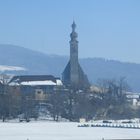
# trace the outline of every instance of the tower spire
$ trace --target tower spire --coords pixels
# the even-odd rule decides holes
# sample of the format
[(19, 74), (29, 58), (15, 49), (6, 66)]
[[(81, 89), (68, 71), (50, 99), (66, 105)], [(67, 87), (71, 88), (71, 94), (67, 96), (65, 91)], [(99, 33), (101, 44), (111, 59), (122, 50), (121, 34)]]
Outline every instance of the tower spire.
[(73, 19), (72, 27), (72, 31), (75, 32), (76, 25), (74, 20)]
[(75, 41), (73, 40), (78, 41), (75, 39), (79, 36), (78, 35), (75, 31), (76, 25), (74, 19), (73, 22), (71, 26), (72, 28), (72, 33), (70, 34), (71, 40), (71, 41)]

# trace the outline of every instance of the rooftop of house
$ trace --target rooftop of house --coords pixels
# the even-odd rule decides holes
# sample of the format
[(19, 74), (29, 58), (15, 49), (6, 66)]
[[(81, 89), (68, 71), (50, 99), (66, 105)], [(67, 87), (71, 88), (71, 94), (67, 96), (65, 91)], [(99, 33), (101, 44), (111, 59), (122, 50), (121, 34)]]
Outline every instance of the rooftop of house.
[(60, 78), (52, 76), (53, 75), (22, 75), (20, 76), (15, 76), (10, 80), (9, 85), (27, 85), (31, 86), (42, 85), (62, 85), (62, 83), (60, 79)]

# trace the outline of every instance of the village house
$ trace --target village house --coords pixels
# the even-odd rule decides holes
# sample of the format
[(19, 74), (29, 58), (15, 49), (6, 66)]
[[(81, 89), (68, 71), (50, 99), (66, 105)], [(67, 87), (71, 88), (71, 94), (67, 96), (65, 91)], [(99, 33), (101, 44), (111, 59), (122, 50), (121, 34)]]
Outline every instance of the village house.
[(35, 100), (44, 100), (46, 99), (48, 94), (52, 94), (54, 91), (54, 90), (57, 86), (61, 86), (63, 85), (61, 80), (60, 79), (60, 78), (55, 77), (51, 75), (24, 75), (20, 76), (15, 76), (10, 80), (9, 85), (11, 88), (15, 88), (19, 89), (20, 87), (20, 90), (21, 94), (27, 96), (27, 97), (33, 95)]
[(140, 93), (128, 92), (126, 92), (126, 97), (127, 99), (130, 103), (132, 105), (135, 107), (139, 107), (140, 105)]

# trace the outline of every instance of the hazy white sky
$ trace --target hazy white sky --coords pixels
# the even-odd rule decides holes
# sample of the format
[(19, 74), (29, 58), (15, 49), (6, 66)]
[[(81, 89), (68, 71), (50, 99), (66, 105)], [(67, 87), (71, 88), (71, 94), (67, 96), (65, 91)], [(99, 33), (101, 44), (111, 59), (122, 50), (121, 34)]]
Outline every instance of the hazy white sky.
[(112, 59), (124, 61), (135, 62), (140, 63), (140, 0), (0, 0), (0, 44), (11, 44), (18, 45), (23, 47), (41, 51), (48, 54), (69, 55), (69, 42), (70, 38), (69, 35), (71, 31), (71, 25), (74, 17), (77, 26), (76, 30), (78, 34), (79, 46), (79, 57), (103, 57), (108, 59)]

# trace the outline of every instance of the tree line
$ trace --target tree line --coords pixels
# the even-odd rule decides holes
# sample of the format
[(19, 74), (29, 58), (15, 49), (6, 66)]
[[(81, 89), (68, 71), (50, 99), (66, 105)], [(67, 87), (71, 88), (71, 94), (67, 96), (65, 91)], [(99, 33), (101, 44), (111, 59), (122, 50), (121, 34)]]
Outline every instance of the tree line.
[(140, 117), (140, 108), (135, 108), (130, 104), (125, 95), (125, 92), (130, 88), (124, 78), (120, 78), (117, 82), (117, 80), (99, 80), (97, 84), (98, 90), (91, 90), (91, 89), (83, 91), (77, 90), (71, 87), (55, 87), (51, 94), (47, 94), (47, 98), (45, 100), (41, 101), (35, 99), (35, 94), (33, 93), (29, 94), (25, 94), (21, 93), (21, 87), (19, 86), (12, 87), (8, 85), (6, 77), (1, 78), (2, 84), (0, 88), (0, 118), (3, 122), (10, 119), (18, 118), (22, 121), (23, 117), (27, 122), (32, 118), (37, 119), (41, 115), (40, 112), (44, 112), (51, 117), (55, 121), (59, 121), (60, 118), (64, 118), (70, 121), (79, 121), (80, 118), (85, 118), (87, 121), (93, 119), (129, 119), (137, 117)]

